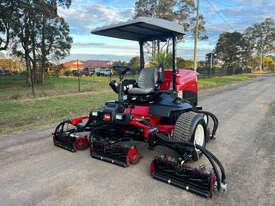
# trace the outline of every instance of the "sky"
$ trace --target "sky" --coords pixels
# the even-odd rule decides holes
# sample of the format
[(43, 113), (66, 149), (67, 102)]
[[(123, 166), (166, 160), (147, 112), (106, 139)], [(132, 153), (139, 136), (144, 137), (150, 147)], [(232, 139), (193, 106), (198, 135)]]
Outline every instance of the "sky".
[[(128, 61), (130, 58), (139, 54), (138, 43), (130, 41), (117, 39), (108, 37), (103, 37), (90, 34), (91, 30), (99, 27), (132, 19), (134, 15), (134, 10), (135, 0), (72, 0), (72, 4), (69, 9), (63, 8), (59, 8), (59, 14), (65, 18), (69, 24), (74, 42), (71, 51), (71, 55), (64, 60), (80, 59), (81, 60), (119, 60)], [(205, 60), (205, 55), (214, 49), (219, 35), (223, 32), (231, 32), (236, 31), (243, 32), (248, 27), (269, 17), (275, 18), (275, 0), (233, 0), (229, 1), (219, 0), (200, 0), (200, 12), (204, 17), (206, 22), (205, 26), (207, 31), (208, 40), (199, 41), (198, 46), (198, 60)], [(193, 59), (193, 54), (194, 40), (190, 36), (185, 38), (184, 42), (177, 45), (177, 55), (186, 59)]]

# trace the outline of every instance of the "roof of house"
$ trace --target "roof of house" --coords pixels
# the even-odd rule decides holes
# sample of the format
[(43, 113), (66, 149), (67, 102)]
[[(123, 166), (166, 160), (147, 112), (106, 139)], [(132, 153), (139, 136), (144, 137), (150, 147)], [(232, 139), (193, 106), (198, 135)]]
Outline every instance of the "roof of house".
[(122, 39), (132, 40), (137, 41), (145, 41), (158, 40), (156, 39), (163, 40), (175, 36), (184, 35), (184, 27), (174, 21), (170, 21), (158, 18), (146, 17), (139, 17), (135, 19), (127, 22), (126, 22), (108, 26), (101, 27), (94, 30), (91, 32), (94, 34), (111, 37)]
[(112, 65), (112, 61), (108, 61), (96, 60), (88, 60), (84, 62), (84, 66), (87, 67), (107, 67)]
[[(102, 67), (108, 67), (112, 65), (112, 61), (93, 60), (81, 61), (73, 60), (71, 61), (66, 62), (63, 64), (65, 67), (72, 68), (76, 68), (74, 69), (81, 68), (88, 68), (93, 67), (91, 68)], [(78, 66), (77, 64), (78, 62)]]

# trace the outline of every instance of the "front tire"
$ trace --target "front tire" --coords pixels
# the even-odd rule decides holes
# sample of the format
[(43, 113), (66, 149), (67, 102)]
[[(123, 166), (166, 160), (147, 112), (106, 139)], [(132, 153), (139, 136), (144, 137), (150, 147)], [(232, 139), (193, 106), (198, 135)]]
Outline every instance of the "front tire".
[[(181, 142), (182, 141), (192, 142), (192, 143), (200, 145), (201, 147), (205, 147), (206, 143), (207, 131), (207, 126), (205, 121), (203, 117), (203, 115), (193, 112), (185, 112), (180, 115), (176, 122), (174, 131), (173, 136), (173, 141)], [(200, 151), (196, 149), (196, 151), (194, 155), (193, 156), (194, 160), (198, 160), (199, 156), (201, 155)]]

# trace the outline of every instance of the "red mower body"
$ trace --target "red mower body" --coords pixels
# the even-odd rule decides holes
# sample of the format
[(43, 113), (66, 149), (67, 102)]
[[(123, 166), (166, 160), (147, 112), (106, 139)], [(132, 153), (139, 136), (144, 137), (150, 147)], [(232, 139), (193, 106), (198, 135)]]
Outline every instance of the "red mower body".
[[(176, 87), (178, 92), (180, 92), (189, 91), (194, 93), (198, 93), (198, 81), (197, 77), (198, 73), (191, 70), (187, 70), (181, 69), (182, 70), (178, 70), (176, 74)], [(164, 75), (164, 81), (160, 86), (160, 90), (171, 90), (172, 88), (172, 70), (165, 70)]]
[[(163, 124), (161, 122), (161, 117), (152, 115), (149, 113), (150, 107), (147, 105), (136, 105), (130, 108), (126, 108), (124, 112), (130, 114), (135, 118), (129, 123), (134, 126), (143, 128), (144, 134), (144, 138), (147, 139), (148, 137), (148, 132), (151, 127), (147, 126), (137, 123), (137, 119), (143, 119), (147, 121), (152, 125), (157, 128), (160, 133), (171, 135), (175, 125)], [(188, 97), (192, 97), (193, 101), (197, 101), (198, 85), (197, 74), (198, 73), (190, 70), (182, 70), (177, 70), (176, 83), (177, 91), (179, 97), (188, 99)], [(165, 70), (164, 75), (164, 82), (160, 86), (160, 90), (172, 90), (172, 70)]]

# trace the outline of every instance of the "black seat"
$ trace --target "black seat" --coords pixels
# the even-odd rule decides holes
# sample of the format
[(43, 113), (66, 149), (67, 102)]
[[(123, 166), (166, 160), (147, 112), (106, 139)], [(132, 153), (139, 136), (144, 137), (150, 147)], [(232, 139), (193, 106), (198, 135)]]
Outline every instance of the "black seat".
[(154, 92), (156, 88), (159, 81), (158, 78), (158, 73), (157, 69), (151, 68), (147, 69), (143, 69), (140, 73), (137, 83), (137, 87), (130, 88), (128, 91), (129, 94), (140, 95), (146, 95)]

